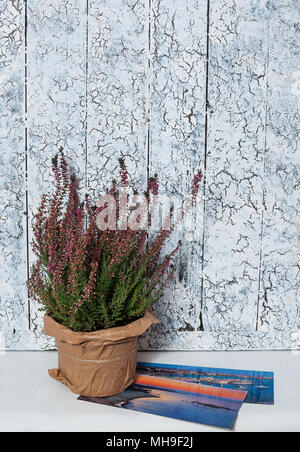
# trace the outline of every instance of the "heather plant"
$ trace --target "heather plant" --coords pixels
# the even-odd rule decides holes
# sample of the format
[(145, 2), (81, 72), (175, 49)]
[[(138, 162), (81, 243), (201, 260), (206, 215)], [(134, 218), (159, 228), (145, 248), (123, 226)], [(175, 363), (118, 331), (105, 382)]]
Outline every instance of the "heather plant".
[[(28, 284), (30, 296), (42, 304), (55, 320), (74, 331), (84, 331), (89, 332), (123, 325), (142, 317), (148, 308), (160, 299), (174, 275), (173, 260), (181, 243), (168, 255), (163, 255), (162, 251), (173, 230), (160, 230), (150, 242), (147, 229), (133, 230), (128, 227), (122, 230), (97, 227), (97, 219), (106, 205), (93, 206), (88, 194), (82, 202), (79, 197), (77, 177), (72, 174), (62, 149), (52, 161), (52, 169), (55, 181), (55, 189), (52, 196), (44, 195), (34, 219), (33, 236), (33, 251), (36, 256), (36, 261), (32, 268)], [(150, 202), (150, 197), (158, 194), (159, 184), (157, 176), (150, 180), (145, 198)], [(124, 160), (120, 158), (120, 178), (122, 187), (128, 186), (128, 173)], [(200, 172), (194, 178), (192, 186), (192, 203), (197, 195), (202, 176)], [(119, 192), (118, 183), (114, 180), (108, 194), (117, 201)], [(117, 220), (120, 220), (120, 212), (117, 208)]]

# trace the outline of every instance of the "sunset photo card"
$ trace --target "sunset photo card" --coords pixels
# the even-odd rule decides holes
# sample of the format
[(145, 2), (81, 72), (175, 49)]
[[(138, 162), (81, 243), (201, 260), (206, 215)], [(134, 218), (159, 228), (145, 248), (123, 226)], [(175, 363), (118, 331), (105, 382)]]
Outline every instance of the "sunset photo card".
[(251, 371), (227, 369), (209, 368), (205, 367), (189, 366), (139, 362), (137, 369), (137, 374), (145, 376), (164, 378), (197, 384), (202, 386), (235, 390), (248, 392), (244, 403), (261, 404), (265, 404), (274, 405), (274, 372)]
[(228, 429), (232, 428), (237, 418), (240, 409), (247, 395), (247, 392), (228, 389), (208, 387), (192, 383), (165, 378), (160, 378), (142, 375), (137, 377), (136, 383), (124, 392), (118, 395), (104, 398), (92, 397), (80, 397), (79, 400), (136, 411), (197, 423)]

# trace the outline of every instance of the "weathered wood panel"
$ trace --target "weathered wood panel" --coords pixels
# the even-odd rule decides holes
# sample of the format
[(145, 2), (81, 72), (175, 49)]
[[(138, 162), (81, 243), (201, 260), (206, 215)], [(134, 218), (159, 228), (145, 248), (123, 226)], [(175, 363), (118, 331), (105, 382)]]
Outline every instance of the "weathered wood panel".
[[(82, 177), (82, 189), (84, 189), (86, 170), (86, 85), (87, 81), (86, 60), (87, 11), (85, 0), (30, 0), (28, 11), (28, 180), (30, 209), (31, 213), (35, 211), (40, 201), (41, 193), (51, 190), (53, 183), (51, 172), (51, 159), (60, 146), (64, 146), (66, 154), (71, 159), (77, 173)], [(31, 320), (32, 342), (29, 347), (52, 347), (54, 343), (42, 335), (42, 319), (36, 303), (31, 302)]]
[(299, 23), (300, 19), (300, 7), (299, 2), (291, 0), (284, 0), (280, 2), (271, 1), (269, 37), (269, 68), (268, 85), (267, 132), (266, 142), (267, 146), (265, 168), (265, 188), (264, 209), (262, 273), (259, 314), (259, 329), (263, 331), (278, 330), (299, 330), (300, 322), (300, 251), (299, 247), (300, 231), (299, 219), (300, 215), (300, 156), (299, 143), (300, 73), (299, 69), (300, 39)]
[[(161, 182), (161, 193), (175, 196), (182, 200), (189, 194), (194, 173), (203, 168), (205, 151), (205, 118), (206, 84), (207, 10), (207, 0), (195, 0), (188, 2), (177, 0), (152, 0), (151, 5), (150, 77), (150, 147), (149, 151), (150, 175), (158, 174)], [(200, 329), (201, 295), (202, 216), (199, 224), (195, 225), (199, 235), (190, 242), (187, 236), (179, 232), (175, 234), (167, 250), (170, 251), (176, 247), (178, 239), (183, 239), (183, 245), (178, 262), (178, 271), (175, 282), (163, 299), (154, 309), (161, 320), (161, 322), (142, 344), (146, 347), (177, 346), (182, 334)], [(155, 341), (156, 336), (162, 339)]]
[(95, 196), (107, 188), (113, 179), (118, 179), (118, 158), (124, 157), (131, 175), (138, 188), (145, 187), (147, 176), (147, 146), (148, 124), (147, 98), (148, 42), (148, 0), (90, 0), (89, 5), (88, 36), (88, 106), (87, 141), (88, 145), (87, 158), (88, 167), (87, 178), (89, 192)]
[(167, 331), (164, 329), (158, 334), (143, 335), (140, 344), (142, 350), (148, 349), (155, 350), (195, 350), (226, 351), (231, 350), (242, 351), (277, 350), (300, 349), (300, 335), (299, 330), (296, 332), (285, 331), (255, 332), (248, 332), (244, 333), (235, 331), (219, 332), (206, 331), (202, 332), (182, 332), (174, 330)]
[(209, 85), (208, 153), (207, 158), (204, 282), (203, 317), (204, 331), (235, 331), (252, 332), (256, 331), (258, 293), (258, 283), (260, 268), (261, 228), (263, 189), (262, 175), (265, 149), (266, 87), (268, 45), (266, 8), (267, 2), (263, 1), (259, 2), (259, 6), (251, 0), (245, 0), (241, 2), (212, 0), (211, 4), (210, 19), (210, 64), (208, 81)]
[(24, 116), (24, 88), (25, 82), (24, 59), (25, 34), (24, 21), (24, 6), (22, 0), (2, 0), (0, 6), (0, 147), (0, 288), (0, 347), (6, 346), (7, 350), (17, 348), (26, 336), (26, 332), (28, 328), (27, 305), (27, 291), (24, 285), (27, 271), (26, 258), (26, 219), (25, 212), (26, 208), (25, 171)]

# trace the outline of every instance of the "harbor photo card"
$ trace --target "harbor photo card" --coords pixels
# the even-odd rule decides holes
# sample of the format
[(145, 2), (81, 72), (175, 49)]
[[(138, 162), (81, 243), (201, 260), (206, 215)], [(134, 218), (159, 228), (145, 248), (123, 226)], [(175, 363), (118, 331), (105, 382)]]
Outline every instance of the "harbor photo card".
[(193, 383), (203, 386), (210, 386), (248, 392), (244, 403), (261, 404), (265, 404), (274, 405), (274, 372), (269, 372), (253, 371), (211, 368), (194, 366), (187, 366), (139, 362), (137, 369), (137, 374), (155, 377), (160, 377)]
[(136, 411), (192, 422), (228, 429), (233, 427), (238, 415), (240, 409), (247, 395), (247, 392), (228, 389), (209, 387), (183, 381), (177, 381), (174, 379), (160, 378), (142, 375), (137, 377), (136, 383), (124, 392), (118, 395), (104, 398), (94, 397), (79, 397), (79, 400)]

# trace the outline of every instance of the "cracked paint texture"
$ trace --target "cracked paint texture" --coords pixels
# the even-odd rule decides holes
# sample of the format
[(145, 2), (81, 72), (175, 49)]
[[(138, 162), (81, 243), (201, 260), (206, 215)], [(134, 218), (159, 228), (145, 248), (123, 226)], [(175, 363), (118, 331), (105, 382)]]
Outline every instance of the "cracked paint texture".
[[(150, 175), (159, 174), (161, 194), (172, 194), (180, 205), (190, 192), (193, 175), (203, 168), (204, 157), (205, 125), (206, 58), (207, 3), (201, 0), (184, 3), (179, 0), (153, 0), (151, 6), (151, 30), (150, 99), (151, 110), (150, 117)], [(171, 252), (177, 245), (178, 240), (182, 240), (183, 244), (176, 262), (177, 272), (174, 282), (161, 301), (154, 307), (154, 311), (161, 320), (161, 325), (147, 334), (148, 341), (144, 338), (144, 347), (151, 347), (151, 339), (162, 331), (175, 331), (180, 334), (186, 331), (198, 331), (201, 326), (201, 269), (203, 205), (200, 201), (198, 213), (197, 235), (189, 237), (177, 231), (164, 251)]]
[(28, 329), (27, 300), (26, 288), (24, 284), (26, 277), (26, 237), (25, 194), (25, 164), (23, 111), (24, 93), (24, 38), (24, 16), (23, 1), (3, 0), (0, 5), (0, 130), (0, 331), (6, 348), (13, 349), (26, 342), (26, 333)]
[[(261, 242), (262, 184), (266, 123), (266, 94), (267, 30), (265, 17), (253, 5), (253, 0), (245, 0), (241, 1), (213, 1), (211, 5), (210, 26), (209, 109), (208, 151), (207, 160), (205, 236), (203, 318), (205, 331), (237, 331), (254, 332), (256, 328)], [(267, 2), (261, 1), (261, 7), (265, 8)]]
[[(165, 350), (248, 350), (300, 348), (299, 201), (300, 176), (299, 139), (300, 74), (299, 55), (299, 2), (294, 0), (148, 0), (28, 0), (27, 5), (21, 0), (2, 0), (0, 7), (0, 200), (0, 331), (5, 337), (5, 348), (13, 350), (43, 350), (55, 348), (55, 341), (44, 336), (42, 316), (36, 303), (28, 303), (26, 286), (27, 264), (33, 262), (32, 254), (27, 255), (27, 228), (30, 242), (32, 216), (38, 205), (42, 193), (51, 190), (53, 181), (50, 171), (51, 157), (62, 145), (80, 177), (80, 191), (97, 197), (116, 175), (119, 156), (125, 157), (137, 189), (144, 189), (148, 176), (159, 175), (162, 192), (174, 195), (180, 204), (187, 195), (194, 172), (202, 169), (204, 177), (198, 211), (191, 219), (191, 234), (177, 232), (166, 250), (174, 249), (179, 239), (183, 240), (174, 283), (154, 310), (161, 322), (141, 339), (140, 349)], [(27, 198), (29, 210), (28, 229), (26, 221)]]
[(265, 189), (263, 224), (262, 259), (262, 281), (260, 293), (259, 329), (263, 331), (276, 330), (299, 330), (300, 324), (300, 226), (299, 222), (300, 214), (300, 151), (299, 147), (300, 101), (300, 44), (300, 7), (299, 2), (291, 0), (285, 0), (281, 2), (273, 2), (274, 9), (270, 18), (269, 31), (269, 64), (267, 108), (267, 123), (265, 175), (264, 180)]
[[(30, 214), (30, 227), (33, 213), (39, 205), (41, 194), (50, 190), (53, 186), (53, 178), (51, 172), (51, 159), (58, 149), (63, 146), (76, 172), (80, 176), (82, 193), (85, 193), (86, 157), (86, 118), (87, 114), (86, 103), (86, 35), (87, 31), (86, 8), (85, 2), (78, 0), (30, 0), (28, 11), (28, 165), (28, 179)], [(41, 333), (43, 324), (42, 315), (36, 302), (31, 301), (30, 317), (31, 321), (32, 347), (53, 348), (55, 343)], [(32, 254), (29, 259), (31, 265), (33, 258)]]
[(95, 197), (110, 185), (113, 179), (117, 178), (119, 167), (118, 158), (125, 158), (132, 180), (138, 189), (145, 189), (147, 174), (147, 138), (148, 132), (147, 87), (148, 42), (147, 1), (125, 0), (90, 0), (89, 5), (88, 43), (88, 151), (87, 160), (88, 164), (87, 177), (89, 190)]

